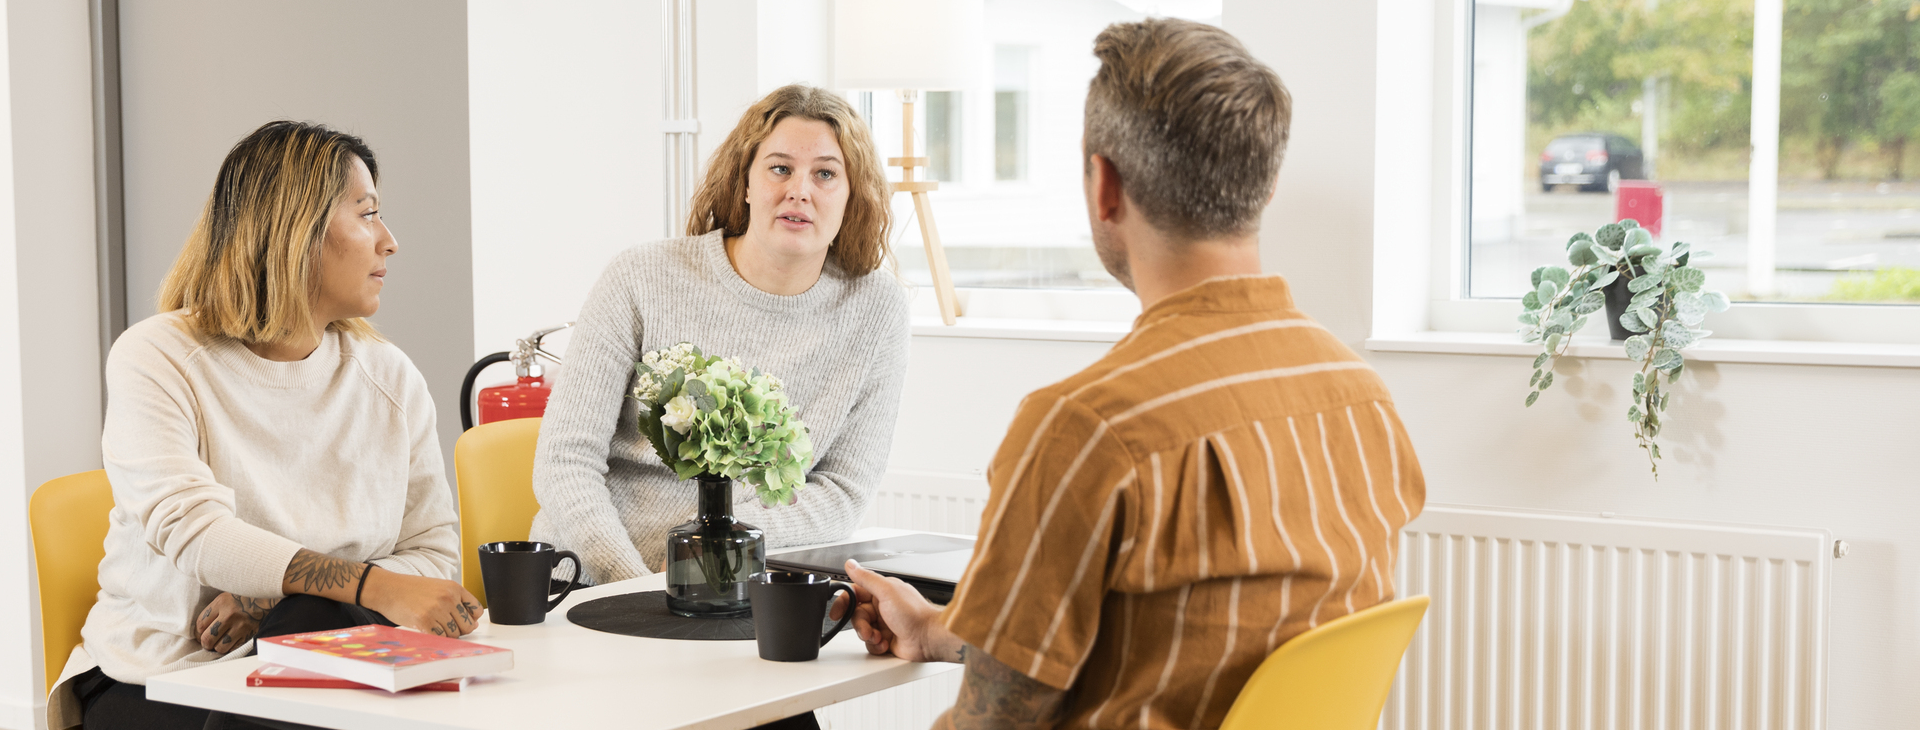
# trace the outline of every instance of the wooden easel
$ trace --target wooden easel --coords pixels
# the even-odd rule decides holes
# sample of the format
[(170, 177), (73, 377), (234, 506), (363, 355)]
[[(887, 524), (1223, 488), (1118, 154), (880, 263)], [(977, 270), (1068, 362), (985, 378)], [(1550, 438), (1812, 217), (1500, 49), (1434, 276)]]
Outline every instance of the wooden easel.
[(902, 181), (892, 184), (893, 192), (907, 192), (911, 194), (922, 234), (924, 246), (942, 319), (946, 325), (954, 325), (959, 314), (955, 292), (944, 251), (937, 232), (927, 193), (938, 189), (938, 180), (915, 180), (915, 169), (929, 166), (928, 158), (914, 156), (914, 126), (915, 106), (920, 93), (916, 90), (901, 90), (900, 94), (903, 105), (903, 157), (888, 158), (887, 165), (902, 168)]

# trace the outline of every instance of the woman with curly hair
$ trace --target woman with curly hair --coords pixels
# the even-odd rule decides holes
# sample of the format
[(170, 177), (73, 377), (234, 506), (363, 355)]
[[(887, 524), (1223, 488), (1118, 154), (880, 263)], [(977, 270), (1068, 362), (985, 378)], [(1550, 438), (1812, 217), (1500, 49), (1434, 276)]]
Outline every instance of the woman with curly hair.
[(663, 563), (667, 531), (696, 513), (696, 490), (661, 463), (636, 426), (631, 390), (635, 363), (644, 353), (688, 342), (711, 354), (736, 357), (780, 378), (810, 431), (816, 457), (794, 504), (765, 507), (747, 489), (735, 494), (735, 515), (764, 530), (769, 547), (825, 542), (846, 537), (858, 523), (886, 467), (907, 361), (909, 330), (907, 291), (883, 266), (891, 221), (890, 190), (866, 125), (845, 100), (822, 89), (793, 84), (776, 90), (749, 108), (711, 158), (704, 183), (694, 197), (686, 237), (640, 244), (617, 255), (587, 297), (541, 426), (534, 468), (534, 488), (540, 504), (531, 536), (579, 553), (588, 583), (606, 583), (649, 574)]

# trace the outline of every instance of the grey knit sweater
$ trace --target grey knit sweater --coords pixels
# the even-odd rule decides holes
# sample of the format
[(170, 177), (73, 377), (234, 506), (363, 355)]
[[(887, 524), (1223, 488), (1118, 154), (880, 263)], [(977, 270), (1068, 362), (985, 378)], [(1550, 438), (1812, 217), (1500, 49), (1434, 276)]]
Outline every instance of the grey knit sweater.
[(706, 235), (647, 243), (622, 252), (609, 264), (583, 306), (542, 424), (534, 467), (534, 489), (541, 507), (532, 524), (531, 537), (580, 554), (590, 583), (604, 583), (645, 575), (664, 561), (666, 532), (697, 512), (695, 486), (664, 467), (635, 427), (636, 405), (627, 395), (641, 354), (688, 341), (711, 355), (732, 356), (782, 379), (815, 445), (815, 461), (795, 504), (764, 508), (746, 484), (735, 485), (735, 516), (765, 531), (768, 548), (843, 539), (858, 524), (886, 468), (907, 362), (909, 325), (907, 293), (895, 277), (883, 271), (850, 278), (830, 262), (814, 287), (796, 296), (773, 295), (753, 287), (733, 270), (718, 231)]

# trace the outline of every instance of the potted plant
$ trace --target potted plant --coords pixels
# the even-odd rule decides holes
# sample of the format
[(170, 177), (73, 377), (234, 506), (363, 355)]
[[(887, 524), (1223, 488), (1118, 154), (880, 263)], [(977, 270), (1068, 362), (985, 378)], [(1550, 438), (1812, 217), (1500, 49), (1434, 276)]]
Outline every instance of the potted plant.
[(1628, 359), (1641, 365), (1632, 380), (1633, 401), (1627, 412), (1639, 446), (1646, 451), (1655, 479), (1661, 452), (1657, 440), (1671, 394), (1667, 388), (1685, 369), (1680, 351), (1711, 334), (1697, 327), (1709, 313), (1725, 311), (1730, 304), (1724, 293), (1704, 290), (1705, 272), (1691, 264), (1711, 254), (1692, 251), (1689, 243), (1660, 244), (1632, 218), (1601, 226), (1594, 234), (1577, 233), (1567, 243), (1567, 259), (1573, 268), (1543, 266), (1530, 273), (1533, 290), (1522, 296), (1521, 333), (1525, 342), (1543, 344), (1543, 352), (1536, 357), (1526, 405), (1530, 407), (1554, 381), (1554, 367), (1593, 312), (1604, 310), (1615, 341), (1622, 342)]
[(668, 533), (667, 606), (676, 614), (692, 617), (738, 617), (750, 612), (745, 580), (765, 568), (763, 532), (732, 516), (732, 486), (736, 479), (754, 487), (764, 505), (790, 504), (804, 484), (813, 449), (808, 433), (777, 378), (743, 366), (738, 359), (709, 356), (690, 344), (682, 343), (666, 349), (646, 353), (635, 367), (637, 377), (630, 397), (638, 402), (637, 426), (663, 462), (682, 479), (694, 479), (699, 491), (697, 516)]

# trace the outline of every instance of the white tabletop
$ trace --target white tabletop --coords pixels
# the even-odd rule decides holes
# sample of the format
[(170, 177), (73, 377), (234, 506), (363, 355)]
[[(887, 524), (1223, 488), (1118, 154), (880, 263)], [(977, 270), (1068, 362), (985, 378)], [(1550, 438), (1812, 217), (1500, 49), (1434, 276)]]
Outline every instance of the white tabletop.
[[(959, 668), (957, 664), (921, 664), (868, 655), (850, 627), (823, 648), (817, 661), (784, 663), (760, 660), (754, 641), (682, 641), (638, 638), (600, 632), (570, 624), (565, 612), (584, 601), (624, 593), (664, 589), (664, 575), (655, 575), (576, 591), (539, 626), (503, 626), (484, 621), (468, 640), (514, 650), (515, 668), (456, 692), (419, 692), (396, 694), (373, 690), (247, 687), (244, 678), (262, 663), (254, 656), (149, 678), (148, 699), (330, 728), (483, 730), (494, 728), (520, 730), (553, 726), (720, 730), (748, 728)], [(871, 529), (857, 532), (850, 542), (907, 533), (901, 530)]]

